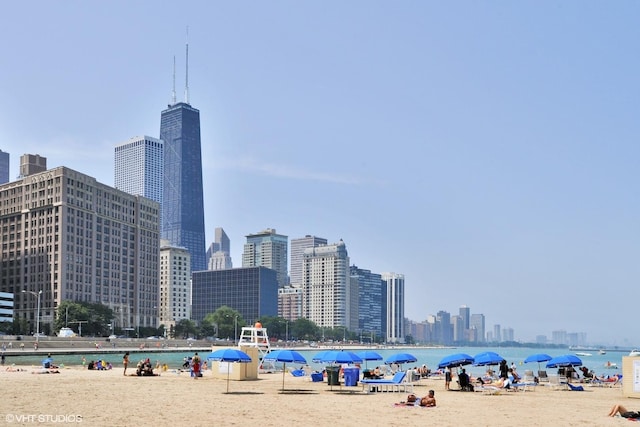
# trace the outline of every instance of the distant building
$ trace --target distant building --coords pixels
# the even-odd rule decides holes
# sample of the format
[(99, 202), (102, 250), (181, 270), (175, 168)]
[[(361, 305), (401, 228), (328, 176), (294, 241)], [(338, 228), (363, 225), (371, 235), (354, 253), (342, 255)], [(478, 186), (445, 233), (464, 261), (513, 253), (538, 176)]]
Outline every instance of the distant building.
[(351, 287), (349, 272), (349, 259), (345, 243), (341, 240), (336, 244), (307, 248), (304, 253), (303, 282), (303, 316), (322, 328), (348, 327), (351, 319), (350, 306), (352, 295), (350, 295)]
[(475, 342), (485, 342), (485, 316), (482, 314), (472, 314), (470, 318), (470, 328), (475, 330)]
[(8, 183), (10, 180), (10, 157), (9, 153), (0, 150), (0, 184)]
[(493, 337), (494, 341), (497, 342), (502, 342), (503, 340), (502, 338), (501, 327), (499, 324), (495, 324), (494, 326)]
[(376, 336), (383, 336), (383, 325), (387, 325), (383, 320), (383, 306), (385, 302), (382, 297), (383, 282), (380, 274), (373, 273), (369, 270), (359, 268), (353, 264), (350, 268), (350, 275), (357, 281), (358, 291), (358, 324), (357, 328), (365, 335), (372, 333)]
[(437, 342), (443, 345), (451, 345), (453, 342), (453, 329), (451, 323), (451, 316), (449, 312), (443, 311), (442, 310), (436, 313), (435, 329), (434, 333), (436, 341)]
[(278, 316), (290, 321), (294, 321), (302, 317), (302, 305), (303, 291), (301, 287), (286, 286), (278, 289)]
[(12, 293), (0, 292), (0, 322), (13, 322), (14, 295)]
[(191, 272), (206, 270), (207, 266), (205, 255), (205, 231), (200, 128), (200, 112), (185, 101), (171, 104), (161, 114), (160, 139), (164, 141), (164, 168), (161, 236), (173, 245), (187, 248), (191, 256)]
[(290, 285), (301, 287), (303, 283), (303, 277), (304, 253), (306, 249), (320, 246), (327, 245), (327, 239), (310, 235), (306, 235), (305, 237), (293, 239), (291, 240), (290, 259)]
[(137, 136), (115, 147), (114, 176), (114, 183), (116, 188), (131, 194), (144, 196), (157, 202), (162, 206), (163, 186), (164, 154), (164, 144), (161, 140), (147, 136)]
[(199, 322), (203, 320), (206, 315), (225, 305), (239, 311), (245, 321), (251, 324), (263, 316), (278, 316), (278, 292), (277, 275), (275, 271), (264, 267), (248, 267), (225, 270), (192, 272), (192, 319)]
[(25, 154), (20, 157), (20, 171), (19, 178), (21, 178), (38, 173), (43, 172), (47, 170), (47, 160), (45, 157), (41, 157), (40, 155)]
[(242, 262), (244, 268), (262, 266), (275, 270), (278, 275), (278, 283), (279, 287), (284, 287), (288, 281), (288, 257), (287, 253), (288, 245), (288, 236), (277, 234), (275, 229), (268, 228), (264, 231), (246, 236), (247, 241), (244, 247)]
[(170, 246), (167, 241), (162, 241), (160, 249), (160, 306), (159, 310), (160, 324), (165, 325), (165, 331), (169, 331), (173, 327), (181, 320), (191, 318), (191, 264), (189, 251), (185, 248)]
[[(95, 178), (65, 167), (27, 174), (15, 182), (0, 185), (0, 221), (3, 225), (0, 231), (2, 241), (0, 277), (0, 292), (14, 293), (16, 299), (14, 308), (15, 318), (29, 322), (31, 331), (36, 331), (36, 299), (30, 292), (41, 293), (40, 330), (50, 334), (58, 305), (63, 301), (80, 301), (103, 304), (114, 310), (116, 327), (158, 326), (159, 204), (147, 198), (132, 195), (97, 182)], [(21, 158), (42, 161), (40, 156), (25, 155)], [(22, 173), (40, 169), (28, 167), (23, 163)]]
[(513, 329), (511, 328), (504, 328), (502, 331), (502, 341), (507, 342), (511, 342), (515, 341), (514, 336), (515, 338), (515, 334)]
[(230, 240), (225, 232), (221, 227), (215, 228), (214, 241), (207, 250), (206, 257), (208, 261), (208, 270), (220, 270), (233, 268), (230, 253)]
[(382, 273), (381, 277), (384, 283), (386, 290), (386, 304), (387, 310), (386, 341), (392, 343), (404, 343), (406, 334), (404, 328), (405, 285), (405, 279), (403, 274), (389, 273)]

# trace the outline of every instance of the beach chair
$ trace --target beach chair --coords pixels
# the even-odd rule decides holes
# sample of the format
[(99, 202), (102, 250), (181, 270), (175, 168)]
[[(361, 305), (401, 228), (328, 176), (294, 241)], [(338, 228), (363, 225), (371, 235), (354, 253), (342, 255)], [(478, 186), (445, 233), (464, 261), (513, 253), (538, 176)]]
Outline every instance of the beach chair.
[(538, 373), (539, 383), (548, 385), (549, 383), (549, 378), (546, 371), (544, 370), (539, 370)]
[(535, 382), (535, 378), (532, 370), (526, 370), (523, 377), (521, 381), (513, 385), (514, 388), (519, 391), (534, 391), (536, 386), (539, 385)]
[[(398, 391), (407, 391), (407, 386), (405, 382), (406, 372), (397, 372), (392, 379), (364, 379), (360, 382), (363, 384), (363, 389), (366, 385), (368, 394), (374, 391), (383, 391), (387, 392), (389, 391), (393, 392)], [(411, 388), (413, 386), (411, 383)]]
[(477, 392), (482, 392), (482, 394), (493, 395), (495, 395), (500, 394), (502, 389), (498, 387), (490, 385), (488, 385), (478, 384), (474, 386), (474, 391)]
[(549, 377), (549, 386), (553, 388), (555, 390), (567, 390), (566, 384), (568, 384), (568, 382), (566, 376), (562, 375), (553, 375)]

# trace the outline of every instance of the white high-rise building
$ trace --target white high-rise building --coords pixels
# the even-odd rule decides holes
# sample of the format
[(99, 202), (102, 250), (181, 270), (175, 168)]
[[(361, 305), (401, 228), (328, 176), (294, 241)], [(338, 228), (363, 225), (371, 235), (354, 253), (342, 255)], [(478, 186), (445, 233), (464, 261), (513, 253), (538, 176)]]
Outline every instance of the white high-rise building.
[(306, 249), (320, 246), (327, 245), (327, 239), (309, 235), (304, 237), (291, 240), (290, 255), (290, 284), (295, 287), (303, 286), (303, 275), (304, 253)]
[(386, 334), (386, 341), (392, 343), (405, 343), (404, 311), (405, 303), (405, 279), (403, 274), (389, 273), (382, 273), (381, 275), (386, 287), (386, 307), (387, 311)]
[(352, 288), (350, 278), (349, 259), (345, 244), (341, 239), (339, 243), (311, 248), (307, 248), (304, 253), (303, 276), (303, 317), (313, 321), (318, 327), (350, 327), (351, 315), (351, 297), (357, 298), (357, 287), (355, 295), (351, 295)]
[(160, 323), (165, 326), (165, 332), (182, 319), (191, 319), (191, 263), (189, 251), (186, 248), (171, 246), (168, 241), (162, 240), (160, 248), (160, 307), (159, 311)]
[(163, 194), (164, 144), (162, 140), (147, 136), (137, 136), (124, 143), (115, 146), (114, 181), (115, 188), (130, 194), (143, 196), (158, 202), (162, 205)]
[(288, 283), (288, 258), (287, 254), (288, 246), (288, 236), (277, 234), (275, 229), (270, 228), (255, 234), (251, 234), (246, 236), (247, 241), (244, 247), (242, 263), (242, 268), (257, 267), (261, 266), (275, 270), (277, 273), (278, 287), (284, 287)]

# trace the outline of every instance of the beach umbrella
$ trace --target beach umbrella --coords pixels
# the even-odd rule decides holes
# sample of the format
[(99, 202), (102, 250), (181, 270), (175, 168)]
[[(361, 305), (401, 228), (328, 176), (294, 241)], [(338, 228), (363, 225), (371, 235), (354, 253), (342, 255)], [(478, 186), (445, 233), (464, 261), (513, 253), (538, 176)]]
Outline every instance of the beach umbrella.
[[(231, 363), (250, 363), (252, 360), (250, 356), (243, 351), (231, 348), (223, 348), (225, 349), (220, 349), (211, 353), (207, 356), (207, 360)], [(226, 392), (229, 393), (229, 376), (230, 370), (227, 366), (227, 388)]]
[(550, 359), (546, 365), (547, 368), (551, 368), (575, 366), (582, 366), (582, 360), (576, 356), (571, 354), (559, 356)]
[(398, 353), (390, 356), (385, 360), (385, 364), (391, 365), (392, 364), (397, 364), (401, 365), (405, 363), (413, 363), (417, 361), (417, 358), (413, 355), (409, 353)]
[(467, 365), (474, 363), (474, 358), (468, 354), (462, 353), (457, 353), (445, 357), (441, 360), (438, 366), (440, 368), (446, 368), (446, 367), (450, 368), (462, 366)]
[(528, 356), (524, 361), (524, 363), (528, 363), (537, 362), (538, 364), (538, 371), (540, 371), (540, 362), (546, 362), (552, 359), (553, 358), (549, 355), (544, 353), (539, 353)]
[(473, 366), (480, 366), (499, 365), (505, 359), (498, 354), (494, 352), (489, 351), (487, 352), (479, 353), (474, 356), (474, 361)]
[(362, 358), (365, 362), (365, 368), (367, 368), (367, 361), (372, 360), (383, 360), (383, 357), (378, 353), (374, 351), (369, 350), (365, 350), (365, 351), (356, 352), (357, 355)]
[(355, 353), (348, 351), (342, 351), (330, 350), (320, 352), (314, 356), (312, 360), (317, 363), (343, 364), (347, 364), (362, 363), (363, 359)]
[(272, 351), (263, 357), (263, 361), (270, 361), (279, 362), (283, 363), (283, 375), (282, 392), (285, 392), (284, 385), (285, 376), (286, 368), (286, 363), (295, 363), (306, 364), (307, 362), (305, 358), (299, 352), (292, 350), (275, 350), (277, 351)]

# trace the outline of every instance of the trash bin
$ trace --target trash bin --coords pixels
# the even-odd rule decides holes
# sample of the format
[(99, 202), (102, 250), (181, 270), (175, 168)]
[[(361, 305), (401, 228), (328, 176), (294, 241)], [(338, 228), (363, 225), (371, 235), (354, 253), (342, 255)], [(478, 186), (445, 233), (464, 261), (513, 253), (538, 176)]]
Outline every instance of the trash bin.
[(345, 368), (343, 369), (344, 377), (344, 382), (345, 386), (356, 386), (358, 385), (359, 373), (359, 368), (355, 367), (356, 368)]
[(328, 366), (324, 369), (326, 369), (327, 377), (327, 381), (328, 385), (339, 385), (339, 375), (340, 367), (338, 366)]

